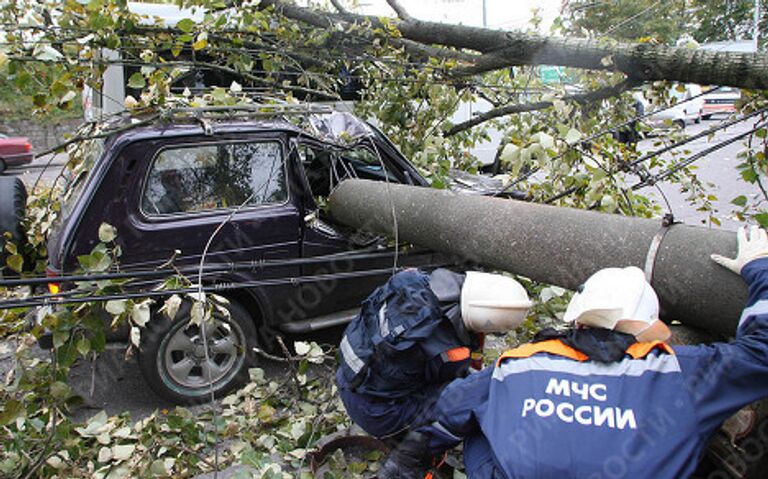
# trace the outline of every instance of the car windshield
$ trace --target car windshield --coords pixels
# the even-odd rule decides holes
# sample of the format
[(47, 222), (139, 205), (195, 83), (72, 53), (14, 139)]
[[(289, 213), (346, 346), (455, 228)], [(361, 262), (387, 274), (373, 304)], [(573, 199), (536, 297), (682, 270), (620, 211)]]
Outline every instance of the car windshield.
[(68, 168), (64, 174), (65, 183), (63, 193), (61, 197), (61, 211), (60, 218), (62, 221), (69, 217), (83, 192), (88, 177), (96, 162), (103, 155), (105, 139), (99, 138), (79, 142), (75, 148), (69, 151), (70, 158), (79, 157), (79, 159), (71, 169)]

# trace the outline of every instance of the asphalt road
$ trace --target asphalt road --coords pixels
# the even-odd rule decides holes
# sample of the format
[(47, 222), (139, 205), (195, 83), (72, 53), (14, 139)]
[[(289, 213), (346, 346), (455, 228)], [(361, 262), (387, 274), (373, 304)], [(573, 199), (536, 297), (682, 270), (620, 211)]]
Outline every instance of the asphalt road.
[[(78, 416), (85, 418), (103, 408), (111, 415), (129, 410), (134, 418), (144, 417), (156, 409), (173, 406), (158, 397), (147, 387), (139, 371), (136, 356), (125, 359), (125, 347), (108, 350), (94, 363), (82, 362), (73, 369), (71, 375), (71, 386), (85, 399), (85, 406), (78, 411)], [(743, 147), (741, 141), (697, 162), (702, 180), (716, 182), (717, 188), (712, 192), (720, 198), (715, 203), (725, 228), (732, 229), (739, 224), (728, 217), (730, 199), (739, 195), (756, 195), (761, 194), (756, 186), (749, 186), (742, 182), (735, 167), (739, 163), (735, 156)], [(51, 168), (43, 171), (43, 166), (51, 161), (51, 157), (39, 158), (25, 168), (9, 170), (8, 174), (19, 176), (30, 187), (41, 173), (43, 182), (51, 184), (66, 161), (66, 155), (59, 155), (52, 160)], [(663, 183), (658, 185), (668, 198), (676, 218), (690, 224), (707, 224), (706, 215), (697, 211), (685, 201), (685, 195), (674, 185)], [(738, 125), (716, 134), (710, 139), (705, 138), (693, 142), (687, 147), (693, 154), (706, 148), (714, 143), (736, 135), (750, 128), (751, 123)], [(282, 364), (266, 362), (262, 364), (268, 375), (278, 377), (287, 372)], [(708, 120), (699, 125), (688, 125), (685, 132), (692, 135), (718, 124), (720, 120)], [(336, 329), (325, 334), (321, 339), (330, 344), (339, 341), (341, 329)], [(652, 151), (656, 139), (642, 140), (639, 146), (644, 151)], [(646, 193), (662, 204), (661, 195), (653, 188), (647, 188)], [(7, 353), (3, 359), (9, 360)]]
[(29, 190), (33, 186), (38, 179), (44, 184), (51, 185), (55, 180), (68, 160), (68, 156), (64, 153), (60, 153), (53, 155), (47, 155), (43, 157), (36, 157), (30, 164), (19, 167), (9, 168), (5, 174), (20, 177)]
[[(762, 193), (757, 185), (748, 184), (741, 179), (737, 165), (743, 161), (737, 158), (738, 153), (746, 148), (742, 139), (698, 160), (694, 163), (698, 168), (697, 175), (702, 182), (710, 182), (715, 185), (710, 191), (718, 199), (712, 203), (716, 211), (713, 215), (721, 221), (723, 229), (735, 230), (741, 223), (733, 216), (732, 211), (737, 208), (729, 202), (740, 194), (752, 198), (763, 198)], [(688, 193), (681, 191), (680, 186), (665, 182), (660, 182), (658, 188), (650, 187), (641, 191), (668, 210), (659, 189), (667, 197), (672, 212), (676, 219), (687, 224), (717, 227), (717, 225), (710, 223), (706, 212), (697, 211), (697, 205), (692, 205), (686, 200)], [(714, 145), (752, 129), (755, 121), (749, 120), (716, 132), (712, 138), (705, 137), (695, 140), (680, 148), (681, 154), (677, 157), (677, 161), (685, 159)], [(691, 136), (716, 126), (724, 121), (724, 117), (716, 117), (697, 124), (686, 125), (685, 133)], [(658, 139), (650, 138), (640, 142), (639, 149), (644, 152), (649, 152), (660, 148)], [(672, 153), (665, 153), (661, 158), (672, 158)], [(689, 153), (681, 153), (684, 148)]]
[[(75, 413), (76, 418), (86, 419), (101, 410), (105, 410), (110, 415), (119, 414), (126, 411), (130, 412), (133, 419), (138, 420), (157, 410), (165, 408), (174, 408), (173, 404), (156, 395), (145, 382), (140, 372), (137, 355), (126, 356), (126, 345), (113, 344), (94, 361), (80, 361), (71, 369), (69, 383), (73, 390), (83, 398), (83, 404)], [(313, 340), (321, 344), (329, 344), (338, 345), (344, 329), (336, 327), (316, 334), (311, 337), (303, 335), (286, 337), (286, 344), (290, 344), (294, 341), (304, 341)], [(287, 364), (259, 357), (257, 367), (263, 368), (266, 377), (278, 380), (290, 372)], [(209, 407), (208, 403), (192, 406), (192, 411)]]

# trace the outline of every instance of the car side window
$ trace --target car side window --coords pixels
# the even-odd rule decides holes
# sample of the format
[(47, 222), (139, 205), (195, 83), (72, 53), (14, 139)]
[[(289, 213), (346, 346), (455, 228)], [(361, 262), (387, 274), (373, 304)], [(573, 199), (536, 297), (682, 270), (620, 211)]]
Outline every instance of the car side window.
[(155, 158), (150, 169), (142, 194), (141, 209), (149, 217), (238, 207), (243, 204), (250, 205), (278, 204), (287, 201), (288, 195), (280, 142), (250, 142), (198, 146), (194, 145), (162, 150)]

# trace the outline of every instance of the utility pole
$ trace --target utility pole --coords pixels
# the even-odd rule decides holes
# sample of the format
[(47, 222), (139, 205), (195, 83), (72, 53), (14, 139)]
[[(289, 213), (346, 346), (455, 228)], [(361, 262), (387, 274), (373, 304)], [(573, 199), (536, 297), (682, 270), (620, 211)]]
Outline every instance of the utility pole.
[[(486, 28), (487, 26), (487, 0), (482, 0), (482, 13), (483, 27)], [(758, 1), (760, 0), (755, 0)]]
[(753, 41), (754, 51), (757, 52), (759, 45), (759, 35), (760, 13), (760, 0), (755, 0), (754, 5), (754, 22)]

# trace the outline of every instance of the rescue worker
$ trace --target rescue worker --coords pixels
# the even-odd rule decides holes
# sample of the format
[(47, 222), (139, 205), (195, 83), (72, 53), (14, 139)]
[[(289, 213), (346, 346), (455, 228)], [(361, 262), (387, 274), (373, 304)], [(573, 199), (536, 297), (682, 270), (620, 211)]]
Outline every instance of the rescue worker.
[(380, 439), (397, 441), (409, 427), (422, 425), (430, 421), (432, 408), (443, 387), (452, 380), (466, 375), (470, 364), (470, 353), (481, 346), (481, 333), (503, 331), (517, 327), (525, 318), (531, 305), (524, 288), (514, 279), (500, 275), (477, 272), (458, 274), (445, 269), (436, 269), (430, 275), (412, 268), (393, 275), (386, 284), (378, 288), (363, 302), (360, 314), (347, 328), (340, 345), (341, 360), (337, 373), (337, 381), (343, 403), (351, 419), (368, 433)]
[(738, 256), (734, 259), (713, 255), (713, 260), (741, 275), (749, 287), (749, 300), (740, 320), (734, 342), (671, 347), (664, 342), (670, 335), (668, 327), (658, 320), (658, 299), (639, 268), (603, 269), (590, 277), (569, 304), (564, 319), (577, 325), (563, 334), (549, 332), (537, 340), (504, 353), (494, 366), (447, 385), (436, 406), (436, 422), (409, 433), (379, 471), (379, 478), (421, 478), (428, 458), (464, 440), (464, 459), (468, 478), (586, 477), (591, 478), (688, 478), (694, 471), (710, 436), (724, 420), (746, 405), (768, 395), (768, 238), (765, 231), (756, 227), (738, 232)]

